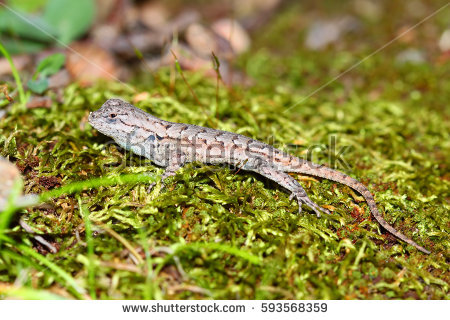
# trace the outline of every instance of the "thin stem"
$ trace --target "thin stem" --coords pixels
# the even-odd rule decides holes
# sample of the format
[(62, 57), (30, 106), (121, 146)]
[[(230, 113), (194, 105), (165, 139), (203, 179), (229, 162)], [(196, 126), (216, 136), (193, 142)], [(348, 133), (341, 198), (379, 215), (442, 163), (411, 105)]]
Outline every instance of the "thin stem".
[(26, 104), (26, 100), (27, 100), (23, 87), (18, 71), (15, 67), (15, 66), (8, 52), (1, 42), (0, 43), (0, 51), (8, 61), (10, 65), (12, 73), (16, 83), (19, 92), (20, 102), (23, 106)]

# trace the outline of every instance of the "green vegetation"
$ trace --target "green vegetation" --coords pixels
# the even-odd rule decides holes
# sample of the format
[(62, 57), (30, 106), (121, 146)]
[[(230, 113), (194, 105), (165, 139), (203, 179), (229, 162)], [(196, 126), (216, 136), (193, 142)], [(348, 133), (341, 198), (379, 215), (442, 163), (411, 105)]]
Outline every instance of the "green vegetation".
[(18, 72), (14, 65), (14, 64), (8, 52), (1, 42), (0, 43), (0, 52), (7, 60), (11, 68), (12, 73), (18, 90), (21, 104), (24, 105), (26, 102), (27, 97), (24, 91), (22, 83)]
[[(449, 269), (449, 187), (450, 131), (448, 102), (450, 98), (450, 62), (431, 61), (418, 64), (398, 64), (392, 58), (401, 48), (388, 48), (369, 59), (354, 70), (306, 100), (301, 101), (323, 83), (372, 52), (374, 48), (358, 48), (356, 39), (345, 39), (350, 44), (355, 43), (357, 56), (345, 50), (311, 53), (300, 47), (292, 49), (288, 47), (302, 38), (301, 28), (296, 25), (295, 10), (291, 10), (261, 32), (251, 53), (238, 62), (255, 80), (254, 88), (216, 89), (216, 81), (205, 79), (201, 74), (184, 72), (185, 82), (176, 69), (161, 71), (153, 77), (146, 73), (135, 79), (134, 93), (119, 83), (105, 83), (89, 88), (81, 88), (74, 84), (64, 90), (63, 103), (54, 103), (50, 109), (12, 110), (0, 122), (0, 154), (16, 163), (23, 173), (26, 193), (42, 193), (46, 202), (38, 207), (17, 211), (9, 230), (0, 230), (0, 297), (46, 298), (149, 299), (155, 298), (280, 299), (448, 299)], [(370, 214), (367, 205), (347, 187), (328, 181), (298, 176), (312, 200), (333, 210), (333, 214), (319, 219), (305, 207), (303, 216), (297, 214), (298, 207), (281, 188), (254, 174), (233, 169), (196, 164), (187, 165), (161, 189), (159, 183), (149, 195), (145, 190), (163, 171), (146, 160), (123, 152), (106, 137), (93, 130), (87, 122), (88, 113), (99, 108), (107, 98), (119, 96), (130, 101), (142, 91), (149, 91), (149, 98), (135, 104), (162, 119), (213, 127), (246, 135), (279, 146), (303, 158), (316, 145), (311, 157), (315, 162), (328, 164), (334, 160), (338, 168), (366, 184), (373, 193), (386, 220), (403, 233), (432, 251), (429, 257), (385, 234)], [(58, 249), (56, 254), (50, 253), (17, 224), (19, 217)], [(330, 136), (337, 138), (337, 149), (348, 146), (343, 156), (351, 170), (332, 157)], [(202, 105), (197, 103), (186, 82), (195, 92)], [(384, 37), (378, 37), (381, 46), (388, 37), (387, 30)], [(279, 34), (289, 37), (280, 43)]]
[(65, 62), (65, 55), (60, 53), (56, 53), (49, 56), (45, 58), (41, 61), (37, 67), (34, 76), (33, 74), (33, 79), (29, 80), (27, 84), (28, 88), (35, 93), (42, 94), (48, 89), (49, 83), (48, 77), (58, 72), (63, 66)]
[(3, 44), (8, 50), (10, 54), (19, 54), (37, 52), (41, 51), (49, 45), (59, 45), (68, 44), (72, 41), (78, 38), (86, 32), (94, 22), (95, 14), (95, 2), (92, 0), (80, 0), (76, 1), (66, 0), (35, 0), (31, 1), (13, 0), (9, 0), (0, 5), (0, 37)]

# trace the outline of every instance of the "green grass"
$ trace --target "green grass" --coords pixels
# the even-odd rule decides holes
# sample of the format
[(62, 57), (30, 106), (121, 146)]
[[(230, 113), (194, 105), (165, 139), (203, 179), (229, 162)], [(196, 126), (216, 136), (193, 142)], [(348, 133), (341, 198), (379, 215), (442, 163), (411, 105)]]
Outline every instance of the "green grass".
[(5, 57), (9, 63), (14, 79), (16, 83), (17, 89), (19, 93), (20, 103), (23, 108), (25, 105), (27, 100), (27, 96), (23, 88), (22, 82), (19, 75), (18, 71), (15, 66), (8, 52), (1, 42), (0, 43), (0, 51), (1, 55)]
[[(330, 144), (331, 135), (337, 138), (337, 149), (348, 146), (343, 156), (349, 168), (336, 161), (337, 168), (362, 181), (373, 193), (386, 220), (400, 231), (433, 252), (429, 257), (385, 234), (371, 216), (367, 206), (347, 187), (326, 180), (298, 178), (316, 204), (333, 206), (333, 214), (319, 219), (306, 208), (303, 215), (297, 215), (297, 206), (280, 187), (255, 174), (227, 168), (195, 164), (187, 165), (161, 189), (159, 184), (149, 195), (145, 190), (163, 171), (147, 160), (125, 153), (87, 124), (88, 112), (98, 109), (107, 98), (118, 96), (131, 101), (134, 94), (118, 83), (104, 83), (88, 89), (72, 85), (65, 89), (63, 103), (55, 103), (50, 109), (12, 110), (0, 123), (0, 155), (9, 158), (22, 170), (26, 193), (40, 193), (46, 204), (17, 212), (1, 238), (0, 259), (0, 297), (47, 298), (51, 297), (113, 299), (189, 298), (252, 299), (447, 299), (449, 279), (449, 140), (450, 63), (438, 63), (433, 55), (430, 62), (418, 65), (399, 65), (392, 61), (398, 46), (379, 53), (343, 78), (293, 108), (289, 107), (360, 58), (370, 53), (370, 48), (312, 53), (300, 48), (289, 48), (294, 42), (289, 39), (280, 44), (276, 34), (285, 34), (290, 38), (301, 39), (302, 29), (295, 24), (296, 15), (288, 12), (262, 31), (251, 52), (238, 62), (256, 79), (253, 89), (235, 88), (231, 92), (221, 86), (217, 94), (215, 79), (205, 80), (201, 74), (184, 72), (184, 76), (203, 106), (199, 106), (180, 75), (172, 88), (169, 70), (159, 71), (157, 87), (149, 75), (137, 76), (134, 87), (138, 92), (149, 91), (150, 98), (136, 105), (166, 120), (209, 126), (246, 135), (281, 147), (303, 158), (311, 149), (314, 162), (329, 164), (334, 159)], [(51, 254), (17, 225), (19, 216), (57, 248), (59, 253)], [(380, 40), (389, 37), (380, 29)], [(357, 47), (357, 39), (345, 39)]]

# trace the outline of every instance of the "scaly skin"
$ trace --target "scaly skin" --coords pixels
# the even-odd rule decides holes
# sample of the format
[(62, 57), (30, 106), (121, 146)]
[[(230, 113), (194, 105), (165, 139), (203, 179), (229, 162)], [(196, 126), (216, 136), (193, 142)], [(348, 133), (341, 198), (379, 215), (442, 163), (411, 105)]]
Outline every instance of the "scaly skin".
[(340, 172), (287, 154), (269, 145), (238, 134), (188, 124), (174, 123), (159, 119), (119, 99), (108, 99), (101, 108), (89, 115), (89, 121), (92, 126), (102, 133), (112, 138), (122, 147), (151, 160), (157, 165), (167, 167), (162, 177), (162, 181), (171, 176), (186, 163), (196, 161), (212, 164), (229, 164), (245, 170), (256, 172), (277, 183), (291, 192), (290, 199), (297, 198), (300, 213), (302, 209), (302, 204), (306, 204), (320, 217), (321, 212), (329, 214), (329, 211), (319, 206), (310, 200), (302, 186), (286, 172), (296, 172), (320, 177), (338, 182), (348, 186), (359, 192), (365, 198), (374, 217), (385, 229), (398, 238), (415, 247), (422, 252), (429, 254), (430, 252), (396, 230), (385, 221), (379, 212), (372, 194), (362, 183)]

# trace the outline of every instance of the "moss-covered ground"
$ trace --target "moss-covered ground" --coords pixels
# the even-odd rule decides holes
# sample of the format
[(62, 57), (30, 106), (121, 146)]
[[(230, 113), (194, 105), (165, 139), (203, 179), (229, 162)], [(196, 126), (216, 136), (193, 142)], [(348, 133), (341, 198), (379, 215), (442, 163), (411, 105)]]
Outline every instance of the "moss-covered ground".
[[(239, 133), (276, 145), (302, 157), (309, 155), (316, 162), (334, 166), (366, 184), (373, 193), (386, 220), (400, 231), (431, 251), (431, 255), (425, 255), (397, 240), (382, 230), (372, 217), (365, 202), (348, 187), (325, 180), (295, 175), (315, 202), (332, 210), (333, 214), (319, 219), (305, 207), (302, 215), (297, 215), (298, 207), (281, 188), (258, 175), (230, 168), (193, 164), (186, 166), (162, 189), (159, 185), (148, 195), (146, 182), (105, 185), (53, 198), (39, 206), (17, 211), (0, 246), (0, 297), (14, 296), (29, 298), (67, 297), (109, 299), (205, 299), (448, 299), (449, 271), (449, 240), (450, 82), (450, 62), (438, 59), (439, 52), (431, 52), (426, 62), (401, 64), (395, 61), (396, 54), (407, 46), (429, 45), (422, 41), (427, 25), (417, 29), (414, 43), (397, 43), (378, 53), (322, 90), (304, 100), (314, 90), (391, 39), (395, 22), (379, 24), (364, 20), (366, 34), (344, 37), (342, 49), (310, 52), (302, 47), (303, 27), (297, 16), (304, 9), (294, 5), (258, 33), (252, 51), (237, 62), (255, 80), (252, 89), (237, 86), (230, 91), (220, 85), (217, 93), (215, 79), (208, 80), (198, 73), (183, 73), (202, 105), (198, 104), (175, 69), (162, 70), (156, 75), (144, 74), (131, 83), (135, 92), (118, 83), (105, 83), (89, 88), (72, 85), (64, 90), (62, 103), (55, 102), (50, 109), (13, 110), (0, 120), (0, 155), (13, 161), (23, 173), (26, 193), (42, 193), (74, 182), (140, 172), (156, 179), (163, 171), (147, 160), (125, 153), (87, 123), (88, 112), (98, 109), (107, 98), (119, 96), (132, 102), (141, 92), (149, 92), (149, 97), (135, 104), (158, 117), (175, 122), (191, 123)], [(52, 254), (18, 225), (19, 217), (59, 250)], [(439, 25), (445, 19), (438, 15), (430, 24)], [(344, 147), (345, 152), (337, 159), (333, 153)], [(371, 47), (361, 37), (373, 37)]]

